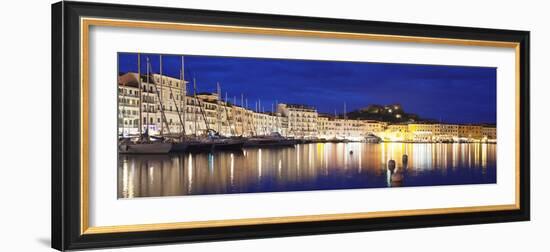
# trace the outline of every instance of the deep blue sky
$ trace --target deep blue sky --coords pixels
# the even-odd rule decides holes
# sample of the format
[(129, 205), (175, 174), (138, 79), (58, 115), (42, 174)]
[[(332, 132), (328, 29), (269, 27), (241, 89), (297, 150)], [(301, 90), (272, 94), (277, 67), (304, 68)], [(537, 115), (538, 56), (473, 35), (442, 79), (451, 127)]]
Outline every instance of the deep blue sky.
[[(418, 114), (421, 118), (428, 118), (455, 123), (496, 123), (496, 68), (488, 67), (473, 67), (353, 62), (251, 58), (202, 56), (185, 56), (185, 80), (190, 81), (196, 77), (198, 92), (216, 92), (216, 82), (220, 83), (223, 96), (227, 93), (231, 100), (235, 95), (239, 105), (241, 93), (247, 98), (249, 107), (254, 108), (254, 102), (260, 99), (265, 111), (271, 111), (271, 105), (274, 101), (312, 105), (320, 112), (333, 114), (336, 109), (338, 114), (343, 112), (344, 102), (346, 102), (348, 112), (372, 104), (385, 104), (400, 103), (406, 112)], [(163, 74), (179, 78), (181, 66), (181, 55), (163, 55)], [(119, 53), (119, 73), (137, 72), (137, 53)], [(141, 54), (141, 70), (144, 75), (146, 71), (146, 58), (150, 57), (152, 72), (159, 73), (159, 54)]]

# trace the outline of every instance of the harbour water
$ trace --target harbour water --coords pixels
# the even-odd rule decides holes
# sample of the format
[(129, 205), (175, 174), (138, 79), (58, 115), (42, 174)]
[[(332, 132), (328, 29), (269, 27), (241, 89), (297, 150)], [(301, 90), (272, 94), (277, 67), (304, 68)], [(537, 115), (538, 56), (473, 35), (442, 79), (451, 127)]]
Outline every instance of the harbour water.
[[(287, 148), (248, 148), (238, 152), (188, 153), (169, 155), (119, 155), (118, 176), (118, 198), (125, 198), (171, 196), (242, 193), (371, 188), (379, 188), (409, 186), (429, 186), (496, 183), (496, 144), (476, 143), (382, 143), (378, 144), (362, 143), (314, 143), (302, 144)], [(387, 170), (391, 159), (395, 161), (395, 171)]]

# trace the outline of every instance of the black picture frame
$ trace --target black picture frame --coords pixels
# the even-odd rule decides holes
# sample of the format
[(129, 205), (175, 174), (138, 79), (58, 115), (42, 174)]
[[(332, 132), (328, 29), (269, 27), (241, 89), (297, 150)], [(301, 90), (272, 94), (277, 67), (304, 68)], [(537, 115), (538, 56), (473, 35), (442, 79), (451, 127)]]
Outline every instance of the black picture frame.
[[(142, 6), (72, 2), (65, 1), (52, 4), (52, 146), (52, 202), (52, 247), (59, 250), (65, 250), (164, 243), (243, 239), (382, 230), (519, 221), (526, 221), (530, 219), (530, 143), (529, 42), (530, 36), (528, 31), (520, 31), (416, 24), (336, 19), (215, 11)], [(520, 58), (519, 77), (519, 166), (519, 209), (511, 210), (423, 215), (324, 221), (296, 222), (288, 223), (151, 231), (96, 234), (81, 234), (81, 172), (78, 168), (81, 162), (80, 141), (81, 117), (80, 102), (81, 96), (80, 77), (80, 18), (86, 16), (134, 20), (133, 19), (167, 22), (175, 22), (274, 28), (391, 35), (474, 40), (487, 40), (519, 43)]]

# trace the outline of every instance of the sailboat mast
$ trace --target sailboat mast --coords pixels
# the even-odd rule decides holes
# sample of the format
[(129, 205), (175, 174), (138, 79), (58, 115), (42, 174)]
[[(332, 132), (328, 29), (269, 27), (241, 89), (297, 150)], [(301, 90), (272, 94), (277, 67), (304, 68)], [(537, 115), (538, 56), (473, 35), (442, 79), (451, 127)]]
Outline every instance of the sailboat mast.
[(219, 82), (217, 82), (217, 90), (218, 102), (217, 113), (217, 117), (218, 133), (222, 134), (221, 133), (221, 113), (222, 115), (221, 108), (222, 101), (221, 98), (221, 90)]
[[(226, 115), (226, 121), (228, 122), (228, 126), (229, 130), (228, 131), (232, 134), (230, 135), (235, 135), (236, 127), (235, 128), (232, 121), (234, 118), (234, 114), (231, 118), (228, 111), (227, 100), (228, 100), (227, 96), (227, 92), (226, 91), (225, 97), (225, 101), (224, 108)], [(235, 112), (233, 107), (232, 113), (236, 113)]]
[(237, 110), (236, 96), (234, 96), (232, 107), (232, 111), (233, 129), (233, 134), (237, 135), (237, 124), (236, 126), (237, 121), (235, 120), (237, 120), (236, 116)]
[(347, 115), (346, 102), (344, 102), (344, 139), (346, 138), (347, 134)]
[(193, 91), (194, 103), (195, 107), (193, 108), (194, 116), (194, 135), (197, 136), (197, 119), (198, 121), (196, 107), (198, 104), (198, 100), (196, 94), (196, 80), (197, 79), (193, 78)]
[[(207, 133), (210, 129), (209, 124), (207, 119), (206, 114), (202, 105), (199, 99), (197, 99), (198, 105), (199, 105), (199, 109), (203, 118), (205, 124), (206, 130)], [(196, 89), (196, 81), (195, 83), (195, 91)]]
[(248, 108), (248, 100), (249, 99), (245, 98), (245, 114), (247, 121), (246, 119), (247, 128), (247, 132), (248, 132), (252, 131), (250, 129), (250, 124)]
[[(125, 110), (126, 96), (125, 87), (125, 83), (124, 81), (122, 88), (122, 109), (121, 113), (122, 117), (122, 134), (124, 137), (125, 125)], [(117, 61), (119, 60), (117, 57)], [(118, 86), (118, 83), (117, 84)]]
[[(150, 66), (149, 57), (147, 57), (146, 60), (147, 61), (146, 64), (147, 82), (147, 85), (150, 85)], [(146, 110), (146, 123), (145, 121), (146, 127), (146, 131), (148, 134), (149, 124), (149, 115), (150, 105), (147, 105)], [(146, 96), (149, 98), (149, 95)], [(147, 91), (146, 92), (147, 94)]]
[[(170, 98), (171, 98), (176, 110), (181, 127), (181, 134), (183, 134), (184, 130), (184, 125), (181, 112), (180, 111), (180, 106), (179, 107), (176, 101), (176, 96), (173, 91), (172, 88), (172, 84), (168, 85), (168, 86), (170, 93)], [(180, 82), (183, 82), (183, 73), (180, 72)], [(167, 124), (168, 129), (171, 127)], [(180, 100), (180, 104), (181, 106), (181, 98)]]
[(244, 135), (244, 113), (245, 113), (243, 101), (244, 101), (244, 96), (241, 92), (241, 104), (240, 102), (241, 107), (241, 111), (240, 115), (241, 119), (241, 136)]
[[(159, 100), (160, 109), (161, 115), (161, 130), (160, 135), (163, 136), (163, 122), (166, 123), (167, 127), (168, 127), (167, 130), (170, 135), (170, 130), (168, 124), (164, 111), (164, 109), (162, 101), (162, 89), (160, 93), (159, 90), (157, 82), (154, 81), (154, 83), (156, 91), (157, 96)], [(163, 83), (162, 76), (162, 55), (160, 55), (160, 74), (161, 90), (162, 88), (162, 81)]]
[[(276, 111), (274, 111), (275, 115), (277, 119), (277, 131), (278, 133), (282, 133), (281, 118), (278, 116)], [(278, 104), (278, 100), (276, 100), (275, 103), (275, 110), (277, 110)]]
[[(170, 94), (170, 100), (171, 98), (173, 105), (175, 106), (177, 117), (178, 115), (179, 122), (181, 127), (180, 136), (181, 134), (181, 137), (184, 132), (184, 125), (181, 112), (180, 111), (181, 106), (177, 106), (179, 105), (178, 104), (176, 101), (176, 96), (173, 91), (171, 82), (170, 84), (166, 86), (168, 87)], [(180, 82), (184, 82), (183, 79), (183, 69), (182, 67), (180, 74)], [(166, 122), (167, 127), (169, 134), (170, 132), (170, 126), (166, 120)], [(170, 111), (172, 111), (171, 105), (170, 107)], [(181, 105), (181, 98), (180, 100), (180, 105)], [(172, 124), (172, 122), (169, 123)]]
[(186, 134), (186, 122), (187, 104), (186, 100), (187, 92), (187, 86), (185, 81), (184, 66), (184, 56), (182, 56), (181, 59), (182, 68), (181, 71), (182, 81), (181, 86), (182, 90), (181, 94), (182, 96), (180, 100), (181, 103), (183, 103), (182, 107), (183, 119), (183, 128), (182, 132), (184, 137)]
[[(160, 85), (161, 89), (160, 90), (160, 94), (159, 98), (161, 111), (161, 117), (163, 117), (163, 112), (164, 108), (162, 103), (163, 93), (163, 77), (162, 72), (163, 68), (162, 61), (162, 55), (159, 55), (160, 68), (159, 73), (160, 71)], [(163, 133), (163, 127), (162, 118), (161, 121), (161, 130), (160, 134), (162, 137)], [(157, 91), (158, 93), (158, 88)]]
[(138, 104), (139, 108), (139, 121), (138, 119), (139, 125), (139, 135), (141, 138), (142, 132), (142, 102), (143, 104), (142, 97), (142, 91), (141, 74), (140, 53), (138, 53), (138, 76), (139, 100)]
[[(273, 119), (275, 115), (274, 110), (274, 103), (272, 103), (271, 106), (271, 115)], [(273, 133), (275, 131), (274, 128), (276, 125), (276, 123), (271, 123), (270, 127), (271, 129), (271, 133)]]

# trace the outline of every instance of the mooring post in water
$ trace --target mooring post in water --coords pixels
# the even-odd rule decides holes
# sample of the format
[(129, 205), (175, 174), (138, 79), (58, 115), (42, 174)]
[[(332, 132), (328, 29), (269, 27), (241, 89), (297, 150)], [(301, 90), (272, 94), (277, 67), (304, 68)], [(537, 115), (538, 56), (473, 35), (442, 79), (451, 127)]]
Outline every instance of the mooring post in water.
[(396, 165), (395, 160), (389, 160), (388, 163), (388, 170), (393, 173), (396, 167)]
[(408, 156), (407, 154), (403, 154), (402, 159), (403, 169), (407, 169), (408, 165)]

